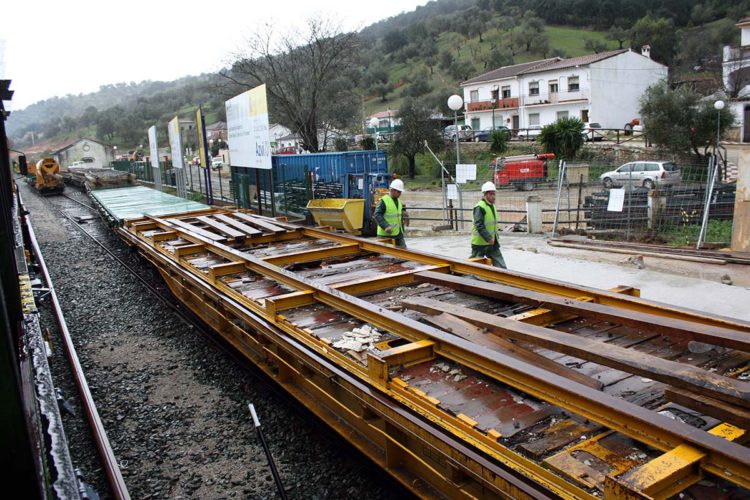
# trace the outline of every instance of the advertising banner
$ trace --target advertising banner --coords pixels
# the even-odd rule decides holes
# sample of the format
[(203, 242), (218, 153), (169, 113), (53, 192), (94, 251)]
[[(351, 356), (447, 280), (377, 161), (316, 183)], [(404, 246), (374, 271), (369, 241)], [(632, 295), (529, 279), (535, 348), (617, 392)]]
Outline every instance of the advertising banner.
[(174, 168), (182, 169), (184, 167), (183, 160), (183, 151), (181, 141), (179, 122), (179, 118), (177, 116), (168, 123), (168, 131), (172, 160), (172, 164)]
[(267, 98), (265, 84), (225, 101), (226, 109), (229, 152), (232, 166), (262, 169), (271, 169), (271, 159)]
[(150, 160), (153, 172), (155, 188), (161, 191), (162, 187), (162, 183), (158, 152), (158, 146), (156, 126), (151, 126), (148, 130), (149, 147), (150, 155)]

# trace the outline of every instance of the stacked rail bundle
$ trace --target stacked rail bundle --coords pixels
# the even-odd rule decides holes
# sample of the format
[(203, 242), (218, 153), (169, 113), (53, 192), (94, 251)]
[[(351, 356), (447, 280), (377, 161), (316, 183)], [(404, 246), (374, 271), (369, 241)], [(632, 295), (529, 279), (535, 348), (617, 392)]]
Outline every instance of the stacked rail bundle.
[(665, 498), (682, 492), (697, 497), (750, 496), (750, 450), (744, 446), (750, 426), (750, 324), (666, 306), (637, 298), (637, 291), (624, 286), (605, 292), (495, 269), (483, 264), (434, 256), (237, 211), (216, 210), (199, 213), (130, 219), (117, 232), (157, 267), (175, 295), (247, 357), (328, 424), (415, 493), (434, 497), (597, 498)]

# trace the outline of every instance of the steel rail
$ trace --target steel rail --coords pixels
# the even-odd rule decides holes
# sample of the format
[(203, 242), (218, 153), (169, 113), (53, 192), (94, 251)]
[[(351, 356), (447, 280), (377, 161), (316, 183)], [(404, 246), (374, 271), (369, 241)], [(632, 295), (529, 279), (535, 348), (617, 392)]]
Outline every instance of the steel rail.
[(86, 416), (89, 423), (98, 452), (113, 495), (117, 500), (127, 500), (131, 498), (105, 430), (92, 395), (65, 320), (60, 303), (31, 223), (27, 220), (27, 227), (31, 244), (42, 274), (47, 284), (54, 317), (59, 330), (76, 385), (78, 389)]
[(592, 389), (541, 369), (533, 365), (464, 340), (395, 312), (371, 304), (357, 297), (342, 293), (332, 288), (302, 277), (228, 246), (188, 232), (166, 220), (151, 216), (146, 217), (160, 226), (175, 231), (187, 240), (203, 244), (217, 254), (229, 259), (245, 260), (250, 269), (298, 290), (312, 290), (317, 300), (387, 331), (393, 331), (411, 341), (430, 339), (437, 343), (437, 353), (539, 398), (578, 414), (660, 450), (667, 451), (684, 444), (692, 444), (707, 454), (704, 467), (732, 482), (750, 485), (750, 454), (746, 448), (628, 402)]

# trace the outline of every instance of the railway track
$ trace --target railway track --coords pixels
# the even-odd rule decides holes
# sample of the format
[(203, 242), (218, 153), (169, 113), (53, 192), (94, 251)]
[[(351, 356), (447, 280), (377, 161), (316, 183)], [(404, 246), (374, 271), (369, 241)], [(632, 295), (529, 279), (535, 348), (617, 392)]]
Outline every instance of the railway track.
[[(232, 360), (249, 375), (264, 393), (273, 394), (273, 398), (283, 401), (283, 404), (306, 422), (306, 428), (320, 429), (320, 421), (300, 405), (298, 401), (282, 390), (265, 375), (251, 364), (220, 336), (216, 335), (203, 321), (179, 303), (161, 281), (154, 280), (150, 273), (144, 273), (143, 262), (130, 248), (123, 251), (122, 242), (116, 238), (110, 229), (104, 226), (98, 221), (99, 215), (94, 207), (77, 199), (78, 193), (71, 195), (49, 197), (44, 199), (51, 207), (90, 242), (103, 251), (120, 267), (137, 279), (140, 285), (146, 288), (151, 295), (175, 314), (192, 331), (198, 332), (217, 351)], [(373, 476), (384, 483), (381, 487), (398, 495), (404, 494), (400, 487), (392, 483), (390, 479), (376, 472)], [(357, 470), (367, 470), (372, 468), (362, 457), (357, 457), (352, 462)], [(328, 440), (331, 447), (336, 440), (330, 431), (321, 433), (322, 438)], [(346, 445), (341, 449), (342, 453), (351, 455), (355, 452)], [(269, 408), (265, 410), (272, 414), (278, 414), (278, 410)], [(247, 416), (248, 428), (252, 424), (248, 412)], [(339, 441), (336, 446), (342, 447)]]
[[(744, 444), (747, 428), (750, 324), (706, 316), (637, 299), (637, 290), (619, 288), (604, 292), (503, 272), (469, 262), (446, 259), (236, 211), (214, 209), (162, 217), (150, 216), (126, 221), (118, 234), (157, 267), (175, 295), (279, 384), (416, 494), (432, 496), (497, 496), (590, 498), (691, 493), (706, 487), (747, 495), (750, 484), (750, 454)], [(689, 450), (693, 458), (670, 467)]]

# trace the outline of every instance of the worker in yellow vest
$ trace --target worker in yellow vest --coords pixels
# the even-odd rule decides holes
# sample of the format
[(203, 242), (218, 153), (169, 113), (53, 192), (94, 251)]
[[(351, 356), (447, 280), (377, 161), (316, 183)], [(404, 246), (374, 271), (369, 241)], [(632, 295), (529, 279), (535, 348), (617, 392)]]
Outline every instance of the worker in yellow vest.
[(399, 198), (404, 190), (404, 182), (400, 179), (396, 179), (391, 182), (389, 194), (384, 195), (380, 200), (376, 208), (373, 216), (377, 226), (377, 236), (380, 238), (389, 238), (394, 240), (396, 246), (402, 248), (406, 248), (404, 233), (404, 219), (406, 215), (404, 206)]
[(495, 205), (496, 193), (496, 188), (494, 182), (485, 182), (481, 188), (483, 198), (475, 205), (473, 212), (473, 224), (471, 244), (471, 257), (485, 257), (491, 259), (493, 266), (505, 269), (507, 268), (500, 249), (500, 245), (498, 239), (498, 229), (497, 225), (498, 221), (497, 212)]

